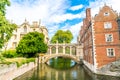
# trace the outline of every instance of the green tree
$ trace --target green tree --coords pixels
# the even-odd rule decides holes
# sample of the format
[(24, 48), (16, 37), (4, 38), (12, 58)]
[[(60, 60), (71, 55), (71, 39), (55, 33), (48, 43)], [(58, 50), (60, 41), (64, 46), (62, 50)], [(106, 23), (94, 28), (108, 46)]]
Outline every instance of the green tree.
[(51, 41), (51, 43), (56, 43), (58, 40), (58, 43), (65, 43), (63, 42), (67, 43), (70, 43), (72, 41), (73, 37), (72, 33), (68, 30), (66, 30), (68, 31), (58, 30), (52, 38)]
[(0, 11), (2, 15), (5, 15), (6, 7), (6, 6), (10, 6), (10, 1), (8, 0), (0, 0)]
[(35, 32), (31, 32), (25, 35), (24, 36), (21, 40), (18, 45), (18, 47), (16, 47), (16, 52), (19, 54), (21, 54), (25, 56), (26, 57), (33, 57), (38, 53), (46, 53), (47, 51), (47, 44), (44, 43), (44, 34), (42, 33)]
[(6, 6), (9, 6), (10, 5), (10, 1), (8, 0), (0, 0), (0, 48), (2, 48), (4, 44), (4, 43), (8, 41), (12, 35), (13, 30), (18, 26), (15, 24), (10, 23), (6, 18), (5, 16)]

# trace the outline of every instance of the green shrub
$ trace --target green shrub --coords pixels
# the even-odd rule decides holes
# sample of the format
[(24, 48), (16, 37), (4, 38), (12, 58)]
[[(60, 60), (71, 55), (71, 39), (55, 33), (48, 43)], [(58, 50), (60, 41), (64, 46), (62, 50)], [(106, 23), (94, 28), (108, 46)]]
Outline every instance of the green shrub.
[(25, 57), (30, 58), (31, 57), (35, 57), (37, 53), (46, 53), (48, 48), (47, 44), (45, 43), (44, 42), (44, 34), (42, 33), (35, 32), (31, 32), (25, 35), (24, 36), (20, 41), (17, 47), (16, 46), (16, 51), (18, 54), (22, 54), (24, 58)]
[(26, 62), (28, 63), (31, 62), (35, 62), (35, 58), (28, 58)]
[(17, 56), (16, 50), (6, 50), (8, 51), (3, 51), (2, 53), (3, 57), (10, 58), (18, 57)]
[(0, 54), (0, 63), (4, 62), (5, 60), (5, 59), (1, 53)]

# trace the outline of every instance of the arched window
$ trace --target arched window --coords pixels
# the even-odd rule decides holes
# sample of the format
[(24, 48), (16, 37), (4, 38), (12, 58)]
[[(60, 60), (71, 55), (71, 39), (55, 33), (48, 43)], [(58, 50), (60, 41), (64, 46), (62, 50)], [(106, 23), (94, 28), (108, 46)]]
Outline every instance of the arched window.
[(68, 46), (65, 47), (65, 52), (66, 54), (70, 54), (70, 47)]
[(63, 47), (61, 46), (59, 47), (58, 48), (58, 53), (63, 53)]
[(24, 27), (24, 31), (26, 34), (27, 31), (27, 27), (25, 25)]
[(56, 52), (56, 47), (53, 46), (51, 49), (52, 54), (55, 54)]
[(72, 55), (76, 55), (76, 47), (74, 45), (72, 48)]

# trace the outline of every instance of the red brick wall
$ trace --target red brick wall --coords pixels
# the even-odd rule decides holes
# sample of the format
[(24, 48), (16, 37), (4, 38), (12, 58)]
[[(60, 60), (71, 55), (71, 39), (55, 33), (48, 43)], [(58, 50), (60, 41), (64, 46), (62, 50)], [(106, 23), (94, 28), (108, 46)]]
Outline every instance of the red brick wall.
[[(96, 60), (98, 64), (97, 68), (98, 66), (98, 68), (102, 67), (102, 66), (112, 62), (116, 60), (117, 60), (120, 55), (118, 54), (120, 53), (119, 49), (120, 49), (118, 45), (119, 43), (118, 27), (116, 20), (117, 16), (116, 18), (116, 14), (113, 10), (112, 12), (112, 9), (107, 6), (105, 6), (101, 9), (103, 10), (100, 10), (99, 14), (94, 18), (95, 22), (94, 25), (95, 35), (94, 33), (95, 37), (96, 53)], [(107, 51), (106, 49), (109, 48), (114, 48), (115, 50), (115, 55), (116, 56), (112, 57), (107, 56)], [(105, 35), (106, 34), (112, 34), (113, 36), (113, 42), (106, 42)], [(111, 22), (112, 26), (112, 28), (110, 29), (105, 29), (104, 26), (104, 22)], [(110, 15), (108, 16), (104, 16), (105, 11), (106, 12), (109, 12)]]

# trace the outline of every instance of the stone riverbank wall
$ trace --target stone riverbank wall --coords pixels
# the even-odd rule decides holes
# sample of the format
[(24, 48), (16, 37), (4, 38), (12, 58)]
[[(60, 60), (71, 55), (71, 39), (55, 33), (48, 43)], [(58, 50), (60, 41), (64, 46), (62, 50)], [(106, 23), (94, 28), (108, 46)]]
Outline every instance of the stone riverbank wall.
[[(116, 61), (105, 65), (102, 67), (98, 69), (97, 70), (95, 74), (102, 75), (106, 75), (111, 76), (120, 77), (120, 60), (116, 60)], [(84, 61), (83, 62), (84, 63), (84, 67), (86, 70), (90, 70), (93, 74), (94, 72), (94, 67), (88, 63)]]
[(17, 77), (32, 69), (36, 67), (37, 65), (33, 62), (29, 62), (31, 63), (27, 63), (19, 67), (16, 67), (18, 66), (14, 63), (9, 65), (4, 65), (6, 64), (2, 65), (4, 64), (0, 64), (0, 80), (12, 80)]

